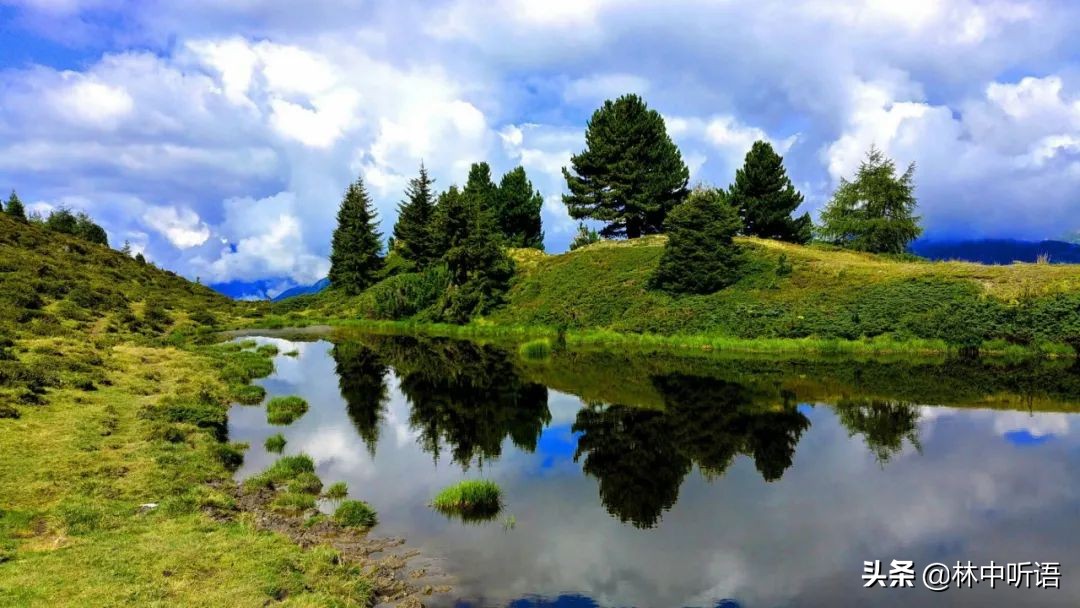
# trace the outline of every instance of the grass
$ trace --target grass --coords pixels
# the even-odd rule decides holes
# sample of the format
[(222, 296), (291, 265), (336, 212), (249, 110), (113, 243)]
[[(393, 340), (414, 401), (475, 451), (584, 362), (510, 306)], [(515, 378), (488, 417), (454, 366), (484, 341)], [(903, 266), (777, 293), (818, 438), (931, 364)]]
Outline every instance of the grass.
[(266, 395), (266, 391), (262, 386), (247, 384), (242, 384), (231, 387), (231, 395), (233, 400), (238, 403), (244, 405), (257, 405), (261, 403)]
[(495, 482), (488, 480), (466, 480), (440, 490), (432, 502), (432, 507), (442, 513), (459, 517), (466, 521), (479, 521), (493, 519), (501, 509), (502, 491)]
[(269, 356), (275, 356), (279, 353), (279, 349), (276, 345), (272, 344), (264, 344), (256, 347), (256, 352)]
[(287, 443), (286, 439), (280, 432), (267, 438), (264, 443), (264, 447), (268, 452), (280, 454), (284, 449)]
[(306, 473), (314, 474), (314, 460), (306, 454), (297, 454), (282, 457), (260, 474), (254, 476), (245, 481), (245, 485), (270, 488), (287, 483)]
[(277, 425), (287, 425), (291, 424), (305, 414), (308, 409), (308, 405), (306, 401), (299, 397), (295, 396), (289, 396), (285, 397), (274, 397), (267, 404), (267, 419), (270, 424)]
[(521, 344), (519, 348), (519, 354), (523, 357), (529, 359), (544, 359), (550, 357), (553, 350), (551, 340), (547, 338), (539, 338)]
[(377, 513), (365, 502), (357, 500), (344, 500), (337, 508), (333, 516), (334, 521), (343, 526), (361, 528), (370, 528), (377, 524)]
[(338, 481), (340, 482), (335, 482), (328, 486), (324, 494), (325, 498), (332, 500), (341, 500), (347, 497), (348, 489), (346, 482)]

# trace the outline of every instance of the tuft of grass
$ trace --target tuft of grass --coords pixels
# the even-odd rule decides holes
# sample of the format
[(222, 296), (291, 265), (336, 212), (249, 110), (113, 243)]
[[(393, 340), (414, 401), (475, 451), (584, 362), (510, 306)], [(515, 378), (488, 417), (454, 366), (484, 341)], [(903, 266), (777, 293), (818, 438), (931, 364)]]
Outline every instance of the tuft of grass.
[(278, 494), (271, 503), (271, 507), (277, 510), (289, 512), (299, 512), (316, 508), (316, 497), (312, 494), (297, 492), (289, 491)]
[(271, 488), (295, 479), (304, 473), (314, 473), (314, 460), (306, 454), (298, 454), (280, 457), (274, 464), (258, 475), (252, 477), (245, 481), (245, 485), (252, 487), (266, 487)]
[(230, 390), (232, 400), (240, 404), (247, 405), (257, 405), (262, 402), (265, 397), (266, 393), (265, 389), (261, 386), (248, 384), (241, 384), (232, 386)]
[(545, 359), (551, 356), (553, 350), (551, 340), (547, 338), (541, 338), (524, 342), (519, 348), (519, 354), (525, 358), (537, 360)]
[(265, 440), (264, 447), (268, 452), (280, 454), (284, 449), (287, 443), (286, 438), (280, 433), (279, 433), (269, 437)]
[(278, 347), (273, 344), (264, 344), (256, 347), (256, 352), (268, 356), (276, 356), (280, 352)]
[(267, 405), (267, 419), (270, 424), (277, 425), (289, 425), (306, 413), (308, 409), (308, 403), (300, 397), (294, 396), (286, 397), (275, 397), (270, 400)]
[(377, 523), (377, 515), (373, 508), (365, 502), (357, 500), (344, 500), (335, 511), (333, 518), (340, 525), (349, 527), (368, 528), (375, 526)]
[(342, 481), (338, 481), (327, 487), (324, 494), (325, 498), (332, 500), (341, 500), (346, 498), (348, 491), (347, 484)]
[(303, 472), (298, 475), (287, 484), (287, 492), (305, 494), (318, 495), (321, 491), (323, 487), (323, 483), (319, 477), (313, 473), (307, 472)]
[(465, 480), (444, 489), (437, 494), (432, 503), (432, 507), (442, 513), (459, 517), (465, 521), (480, 521), (489, 520), (495, 517), (501, 509), (502, 491), (495, 482), (488, 480)]

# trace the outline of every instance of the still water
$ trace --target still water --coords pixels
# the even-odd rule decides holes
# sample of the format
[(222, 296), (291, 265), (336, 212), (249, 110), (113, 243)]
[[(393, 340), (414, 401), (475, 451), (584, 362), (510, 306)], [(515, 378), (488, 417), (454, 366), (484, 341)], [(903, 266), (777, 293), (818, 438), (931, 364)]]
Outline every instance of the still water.
[[(1020, 367), (956, 361), (931, 364), (807, 362), (718, 359), (681, 360), (613, 354), (557, 354), (545, 361), (528, 361), (494, 347), (444, 340), (350, 335), (305, 342), (258, 338), (300, 355), (275, 357), (276, 374), (260, 382), (271, 395), (298, 395), (309, 401), (311, 411), (287, 428), (268, 425), (263, 407), (235, 406), (230, 414), (230, 437), (252, 444), (239, 478), (259, 472), (277, 458), (262, 448), (265, 438), (281, 431), (289, 441), (285, 453), (310, 453), (324, 482), (346, 481), (352, 497), (369, 501), (380, 515), (373, 534), (399, 536), (438, 561), (453, 580), (453, 592), (429, 604), (466, 607), (915, 606), (1078, 606), (1080, 597), (1080, 370), (1068, 363)], [(976, 567), (1024, 562), (1060, 563), (1059, 588), (1018, 588), (986, 581), (937, 593), (926, 590), (921, 576), (926, 565), (970, 561)], [(434, 512), (427, 504), (440, 489), (460, 479), (494, 479), (504, 490), (505, 508), (492, 522), (465, 524)], [(892, 560), (913, 561), (914, 588), (863, 588), (864, 562), (877, 559), (888, 576)]]

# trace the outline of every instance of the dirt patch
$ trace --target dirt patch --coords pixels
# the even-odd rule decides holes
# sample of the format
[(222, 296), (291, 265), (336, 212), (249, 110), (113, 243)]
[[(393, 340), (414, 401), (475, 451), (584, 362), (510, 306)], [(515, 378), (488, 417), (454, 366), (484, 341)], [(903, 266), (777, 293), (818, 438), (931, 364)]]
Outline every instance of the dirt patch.
[(328, 518), (310, 519), (318, 513), (314, 510), (293, 515), (271, 509), (270, 504), (276, 493), (267, 489), (246, 489), (235, 486), (217, 488), (231, 494), (236, 502), (236, 510), (215, 509), (209, 514), (217, 520), (232, 521), (242, 513), (252, 518), (257, 529), (281, 533), (305, 549), (317, 546), (329, 546), (338, 551), (346, 562), (359, 566), (373, 583), (376, 606), (396, 606), (400, 608), (423, 608), (425, 598), (451, 591), (450, 580), (432, 559), (424, 557), (418, 550), (408, 548), (402, 538), (370, 536), (368, 532), (341, 526)]

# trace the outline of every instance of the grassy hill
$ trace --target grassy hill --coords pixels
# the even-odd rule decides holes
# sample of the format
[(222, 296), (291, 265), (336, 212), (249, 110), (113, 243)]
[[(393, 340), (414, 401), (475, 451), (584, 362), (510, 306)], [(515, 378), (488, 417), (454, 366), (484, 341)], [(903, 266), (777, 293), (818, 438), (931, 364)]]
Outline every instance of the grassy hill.
[[(672, 295), (650, 288), (650, 279), (661, 257), (665, 240), (663, 236), (624, 241), (606, 241), (557, 256), (533, 250), (513, 250), (517, 271), (505, 305), (480, 322), (505, 327), (540, 327), (670, 336), (702, 336), (737, 339), (885, 340), (915, 344), (930, 351), (948, 346), (1006, 349), (1016, 345), (1068, 352), (1067, 344), (1080, 344), (1080, 266), (1039, 264), (996, 266), (959, 262), (932, 262), (908, 256), (880, 256), (820, 246), (803, 246), (751, 238), (740, 239), (744, 261), (740, 279), (730, 287), (708, 295)], [(330, 319), (378, 318), (367, 297), (349, 298), (332, 291), (292, 299), (275, 306), (279, 325)]]

